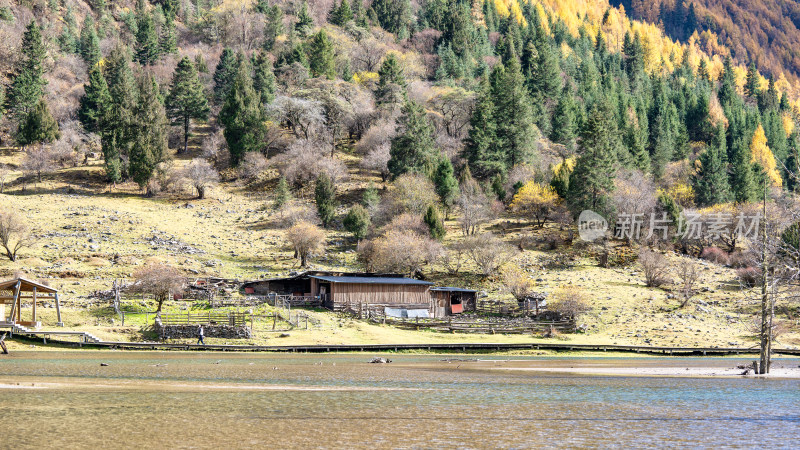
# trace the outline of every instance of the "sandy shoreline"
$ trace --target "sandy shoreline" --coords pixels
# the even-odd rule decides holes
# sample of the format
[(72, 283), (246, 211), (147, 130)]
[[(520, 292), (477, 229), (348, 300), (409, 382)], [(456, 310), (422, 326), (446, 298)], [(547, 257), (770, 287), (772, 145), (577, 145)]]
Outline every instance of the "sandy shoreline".
[(0, 383), (0, 391), (7, 389), (59, 389), (72, 388), (98, 390), (110, 389), (137, 390), (179, 391), (214, 390), (228, 390), (233, 391), (240, 390), (249, 391), (253, 390), (270, 391), (417, 391), (421, 389), (406, 388), (343, 386), (324, 386), (278, 385), (268, 384), (260, 385), (228, 383), (208, 383), (162, 382), (154, 383), (149, 380), (145, 382), (125, 382), (107, 381), (100, 383), (77, 378), (57, 382), (47, 381), (24, 380)]
[(743, 375), (744, 369), (732, 368), (689, 367), (571, 367), (504, 367), (491, 369), (494, 370), (557, 373), (564, 373), (586, 375), (625, 376), (677, 377), (757, 377), (780, 378), (800, 378), (800, 368), (773, 367), (768, 375), (754, 375), (751, 369), (747, 375)]

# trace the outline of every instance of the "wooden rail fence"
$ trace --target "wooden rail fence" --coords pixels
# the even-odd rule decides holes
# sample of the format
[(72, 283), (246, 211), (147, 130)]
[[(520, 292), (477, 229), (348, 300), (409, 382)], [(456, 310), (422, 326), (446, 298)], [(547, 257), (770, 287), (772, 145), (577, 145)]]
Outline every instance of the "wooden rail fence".
[[(164, 325), (189, 325), (193, 324), (242, 326), (246, 326), (248, 322), (252, 325), (252, 314), (240, 312), (222, 312), (192, 313), (187, 311), (187, 314), (160, 314), (160, 322)], [(156, 316), (157, 321), (159, 316)]]

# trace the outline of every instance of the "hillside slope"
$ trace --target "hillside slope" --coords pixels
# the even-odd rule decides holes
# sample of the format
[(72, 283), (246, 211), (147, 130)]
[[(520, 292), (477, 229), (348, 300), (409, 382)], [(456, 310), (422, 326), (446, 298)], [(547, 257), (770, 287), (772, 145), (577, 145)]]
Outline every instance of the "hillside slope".
[(651, 1), (631, 0), (612, 0), (613, 5), (623, 5), (631, 17), (653, 23), (662, 23), (669, 36), (684, 41), (696, 31), (700, 34), (707, 31), (715, 34), (719, 43), (729, 50), (731, 55), (741, 64), (746, 65), (753, 61), (765, 73), (778, 78), (783, 73), (794, 83), (800, 75), (800, 55), (796, 45), (800, 38), (800, 2), (793, 0), (763, 0), (759, 1), (737, 0), (658, 0)]

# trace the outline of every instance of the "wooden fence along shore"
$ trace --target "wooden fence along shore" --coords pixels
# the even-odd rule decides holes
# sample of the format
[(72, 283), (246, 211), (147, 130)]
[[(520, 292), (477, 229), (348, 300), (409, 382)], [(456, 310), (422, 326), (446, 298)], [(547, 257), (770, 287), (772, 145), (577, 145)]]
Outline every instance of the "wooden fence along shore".
[[(331, 345), (266, 346), (210, 344), (205, 345), (147, 342), (127, 342), (85, 341), (77, 342), (47, 338), (52, 335), (59, 335), (59, 332), (32, 331), (27, 333), (15, 333), (29, 340), (42, 339), (47, 343), (67, 345), (78, 347), (142, 350), (188, 350), (305, 353), (354, 352), (376, 352), (429, 351), (456, 353), (471, 352), (490, 352), (520, 350), (587, 351), (605, 352), (609, 351), (658, 355), (702, 356), (740, 355), (758, 354), (758, 348), (718, 348), (639, 346), (595, 344), (545, 343), (463, 343), (441, 344), (397, 344)], [(773, 349), (774, 355), (800, 356), (800, 349)]]

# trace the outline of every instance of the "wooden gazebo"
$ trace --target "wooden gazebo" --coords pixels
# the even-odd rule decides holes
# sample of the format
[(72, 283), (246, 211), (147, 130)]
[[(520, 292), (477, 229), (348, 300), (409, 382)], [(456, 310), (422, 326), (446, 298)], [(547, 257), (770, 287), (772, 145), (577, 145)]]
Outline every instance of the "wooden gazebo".
[[(55, 303), (58, 323), (57, 326), (63, 326), (60, 310), (60, 304), (57, 290), (43, 284), (22, 278), (0, 282), (0, 325), (12, 325), (17, 324), (25, 326), (39, 327), (40, 323), (37, 319), (37, 301), (44, 300), (53, 300)], [(26, 321), (22, 320), (22, 299), (30, 299), (32, 307), (31, 321)]]

